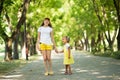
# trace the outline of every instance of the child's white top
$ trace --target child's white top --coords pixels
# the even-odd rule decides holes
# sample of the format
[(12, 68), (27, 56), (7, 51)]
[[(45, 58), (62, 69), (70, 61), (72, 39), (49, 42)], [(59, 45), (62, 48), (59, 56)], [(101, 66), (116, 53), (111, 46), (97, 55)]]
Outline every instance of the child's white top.
[(49, 27), (44, 27), (42, 26), (38, 28), (38, 32), (40, 32), (40, 42), (45, 44), (52, 45), (52, 43), (50, 33), (51, 33), (53, 29), (52, 28), (48, 26)]
[(67, 42), (64, 46), (64, 47), (67, 51), (70, 46), (69, 42), (68, 44)]

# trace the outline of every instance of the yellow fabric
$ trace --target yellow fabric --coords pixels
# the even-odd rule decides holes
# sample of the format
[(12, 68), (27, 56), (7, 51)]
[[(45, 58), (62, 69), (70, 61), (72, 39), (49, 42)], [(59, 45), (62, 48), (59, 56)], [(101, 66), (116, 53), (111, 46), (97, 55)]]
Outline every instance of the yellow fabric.
[(72, 54), (70, 56), (70, 60), (68, 57), (68, 50), (66, 50), (65, 46), (64, 49), (64, 63), (62, 63), (66, 65), (67, 64), (73, 64), (74, 62), (74, 60)]
[(49, 45), (42, 43), (40, 45), (40, 50), (52, 50), (52, 45)]

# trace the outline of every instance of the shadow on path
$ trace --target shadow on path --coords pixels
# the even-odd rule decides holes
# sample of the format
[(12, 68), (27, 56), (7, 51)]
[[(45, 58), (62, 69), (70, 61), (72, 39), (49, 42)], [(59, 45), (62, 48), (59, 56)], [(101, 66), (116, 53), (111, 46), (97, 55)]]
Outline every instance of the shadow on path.
[(53, 65), (53, 69), (55, 74), (52, 76), (44, 76), (44, 67), (42, 57), (40, 56), (39, 60), (34, 61), (30, 63), (29, 63), (23, 67), (13, 71), (12, 72), (5, 75), (1, 77), (0, 76), (0, 80), (120, 80), (120, 60), (118, 60), (110, 58), (94, 56), (87, 54), (84, 53), (86, 52), (74, 51), (73, 50), (73, 55), (75, 60), (75, 64), (72, 65), (73, 74), (71, 75), (63, 75), (64, 71), (63, 58), (63, 54), (54, 54), (53, 52), (52, 59)]

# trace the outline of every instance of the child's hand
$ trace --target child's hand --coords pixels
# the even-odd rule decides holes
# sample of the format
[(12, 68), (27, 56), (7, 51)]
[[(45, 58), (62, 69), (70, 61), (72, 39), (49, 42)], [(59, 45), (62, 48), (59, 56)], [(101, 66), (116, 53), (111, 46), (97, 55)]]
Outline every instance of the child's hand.
[(55, 50), (55, 51), (58, 55), (59, 52)]
[(58, 51), (55, 47), (55, 52), (58, 53)]
[(70, 59), (70, 56), (67, 58)]

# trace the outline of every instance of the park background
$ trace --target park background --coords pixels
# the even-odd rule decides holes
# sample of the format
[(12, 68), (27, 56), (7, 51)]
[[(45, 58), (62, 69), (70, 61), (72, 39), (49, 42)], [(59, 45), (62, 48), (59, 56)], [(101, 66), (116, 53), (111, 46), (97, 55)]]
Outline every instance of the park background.
[[(26, 45), (29, 53), (29, 57), (38, 54), (37, 50), (36, 49), (37, 31), (40, 26), (42, 22), (46, 17), (50, 18), (54, 31), (54, 36), (57, 47), (62, 46), (62, 36), (69, 36), (71, 40), (70, 42), (71, 46), (72, 49), (77, 50), (90, 52), (90, 54), (101, 56), (112, 57), (118, 59), (120, 59), (120, 11), (120, 0), (0, 0), (0, 63), (1, 61), (0, 66), (3, 66), (5, 69), (1, 69), (6, 71), (5, 64), (6, 66), (10, 65), (11, 68), (11, 66), (9, 61), (17, 60), (26, 59), (27, 61), (26, 52)], [(16, 61), (14, 64), (14, 61), (12, 65), (16, 65)], [(19, 64), (19, 60), (18, 62), (17, 64)], [(5, 62), (2, 61), (4, 60)]]

